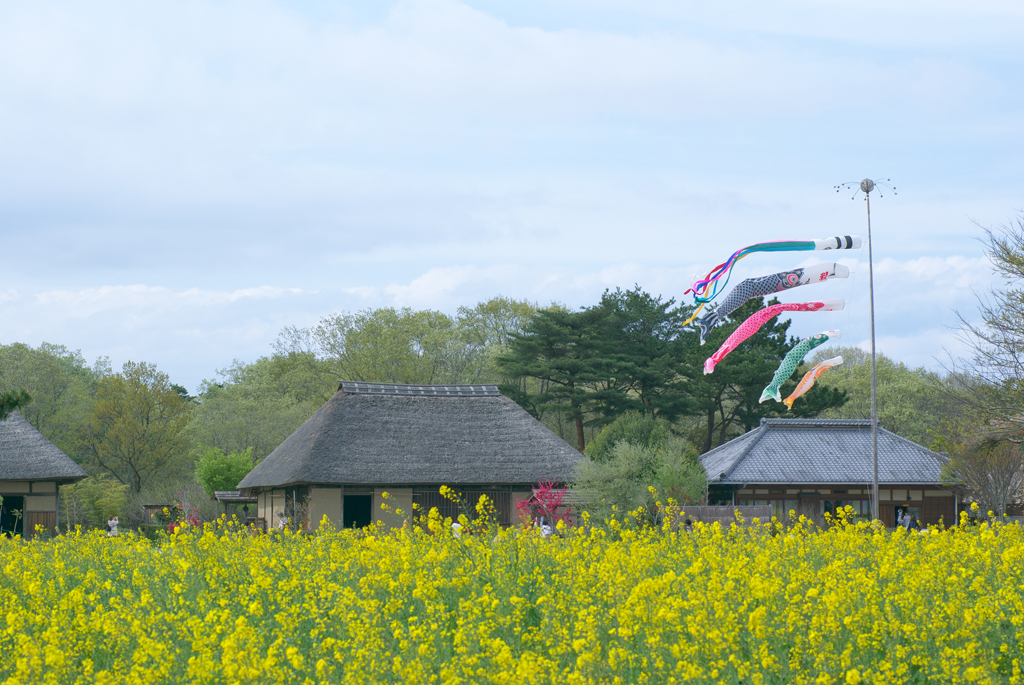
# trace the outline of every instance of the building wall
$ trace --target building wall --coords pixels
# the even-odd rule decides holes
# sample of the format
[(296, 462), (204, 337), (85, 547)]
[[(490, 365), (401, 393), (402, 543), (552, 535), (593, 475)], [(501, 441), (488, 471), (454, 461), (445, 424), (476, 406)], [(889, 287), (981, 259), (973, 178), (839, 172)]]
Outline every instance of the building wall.
[[(372, 514), (374, 523), (381, 524), (391, 527), (401, 527), (408, 516), (411, 522), (413, 511), (413, 488), (375, 488), (373, 494)], [(383, 504), (387, 505), (389, 512), (381, 508)], [(382, 496), (386, 492), (390, 496), (386, 499)], [(401, 513), (397, 513), (400, 509)]]
[(274, 489), (260, 492), (257, 496), (257, 517), (263, 520), (263, 524), (267, 530), (281, 527), (281, 522), (285, 520), (289, 512), (286, 507), (286, 489)]
[(517, 507), (520, 502), (529, 501), (533, 494), (532, 490), (524, 490), (522, 491), (513, 491), (511, 495), (511, 510), (510, 514), (511, 522), (514, 525), (525, 522), (529, 523), (529, 517), (521, 517), (518, 512)]
[[(256, 500), (256, 516), (266, 529), (278, 528), (281, 514), (291, 516), (293, 489), (297, 492), (301, 516), (303, 499), (308, 496), (306, 514), (306, 530), (317, 530), (325, 515), (336, 529), (351, 526), (351, 522), (345, 520), (345, 498), (347, 494), (359, 497), (371, 496), (371, 521), (391, 527), (401, 527), (406, 519), (414, 515), (414, 503), (421, 507), (419, 514), (426, 515), (431, 506), (438, 506), (443, 516), (457, 517), (462, 511), (459, 505), (441, 497), (434, 485), (421, 488), (346, 486), (305, 486), (259, 490), (253, 489)], [(481, 494), (486, 494), (494, 505), (501, 525), (518, 525), (520, 522), (515, 510), (515, 503), (532, 497), (532, 491), (520, 484), (512, 486), (494, 486), (466, 488), (462, 495), (471, 509), (475, 508)], [(390, 512), (381, 509), (381, 504), (386, 504)], [(390, 496), (386, 499), (382, 496), (385, 492)]]
[[(772, 507), (772, 514), (782, 520), (793, 510), (820, 524), (824, 522), (824, 512), (831, 512), (840, 507), (851, 506), (855, 513), (867, 517), (871, 516), (870, 486), (837, 485), (833, 486), (788, 484), (780, 485), (764, 485), (752, 484), (734, 491), (735, 505), (767, 505)], [(952, 526), (956, 521), (956, 501), (953, 492), (934, 485), (888, 485), (879, 488), (879, 515), (884, 524), (889, 527), (896, 526), (896, 507), (909, 507), (923, 525), (943, 524)]]
[(340, 530), (343, 524), (342, 493), (342, 488), (311, 487), (309, 497), (307, 530), (318, 530), (325, 516), (336, 530)]
[[(36, 526), (42, 526), (52, 535), (56, 535), (58, 507), (58, 484), (54, 481), (0, 481), (0, 496), (15, 496), (23, 498), (21, 528), (26, 539), (34, 536)], [(9, 504), (5, 503), (3, 507), (7, 508)]]

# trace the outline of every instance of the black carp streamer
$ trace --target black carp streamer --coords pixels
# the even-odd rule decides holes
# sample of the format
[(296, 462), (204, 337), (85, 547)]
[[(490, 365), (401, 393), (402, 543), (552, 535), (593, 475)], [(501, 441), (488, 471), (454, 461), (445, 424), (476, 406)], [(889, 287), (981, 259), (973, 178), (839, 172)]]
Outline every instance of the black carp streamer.
[(746, 302), (756, 297), (763, 297), (813, 282), (823, 282), (832, 278), (846, 278), (849, 274), (849, 268), (837, 263), (822, 263), (808, 267), (795, 269), (761, 277), (747, 279), (738, 284), (718, 306), (703, 317), (695, 321), (700, 333), (700, 344), (704, 345), (708, 334), (721, 320), (736, 310)]

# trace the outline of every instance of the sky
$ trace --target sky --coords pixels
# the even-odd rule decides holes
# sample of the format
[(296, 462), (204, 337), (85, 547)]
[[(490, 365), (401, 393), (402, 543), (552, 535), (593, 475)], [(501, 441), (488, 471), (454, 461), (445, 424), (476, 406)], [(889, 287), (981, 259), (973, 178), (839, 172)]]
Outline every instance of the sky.
[[(1024, 4), (1016, 2), (778, 0), (774, 3), (690, 0), (414, 0), (395, 2), (154, 1), (148, 2), (92, 1), (0, 4), (0, 344), (54, 342), (112, 362), (149, 361), (191, 390), (229, 364), (267, 355), (283, 326), (308, 326), (335, 312), (389, 306), (455, 310), (498, 295), (577, 307), (595, 304), (605, 289), (634, 287), (681, 301), (691, 279), (751, 242), (867, 233), (864, 197), (832, 186), (865, 178), (892, 180), (871, 202), (878, 351), (909, 365), (939, 369), (943, 358), (967, 352), (955, 334), (956, 314), (977, 318), (977, 295), (996, 285), (979, 236), (1020, 216), (1024, 206)], [(867, 247), (854, 252), (758, 255), (744, 259), (733, 280), (840, 258), (852, 276), (786, 293), (782, 301), (844, 296), (848, 305), (838, 313), (793, 313), (793, 334), (840, 328), (844, 344), (867, 346), (870, 340)]]

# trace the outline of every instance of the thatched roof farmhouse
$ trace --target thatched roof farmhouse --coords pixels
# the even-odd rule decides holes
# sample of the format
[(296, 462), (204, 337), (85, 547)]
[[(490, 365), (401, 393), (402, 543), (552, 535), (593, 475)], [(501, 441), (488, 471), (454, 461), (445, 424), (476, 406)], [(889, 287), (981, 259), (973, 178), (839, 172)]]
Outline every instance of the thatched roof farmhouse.
[(82, 468), (46, 438), (18, 413), (14, 412), (5, 420), (0, 422), (0, 497), (4, 498), (0, 510), (0, 534), (21, 533), (30, 538), (39, 524), (52, 534), (56, 532), (59, 510), (59, 485), (73, 483), (88, 477)]
[(515, 500), (529, 498), (532, 486), (542, 481), (569, 482), (581, 455), (492, 385), (422, 386), (342, 382), (336, 394), (247, 475), (238, 486), (242, 493), (258, 497), (258, 517), (270, 528), (289, 517), (305, 518), (313, 528), (326, 516), (337, 527), (363, 526), (373, 521), (400, 522), (382, 512), (383, 492), (390, 493), (389, 506), (411, 513), (413, 502), (425, 508), (437, 506), (445, 513), (458, 513), (437, 492), (442, 484), (462, 492), (471, 504), (484, 492), (494, 501), (505, 524), (511, 521)]

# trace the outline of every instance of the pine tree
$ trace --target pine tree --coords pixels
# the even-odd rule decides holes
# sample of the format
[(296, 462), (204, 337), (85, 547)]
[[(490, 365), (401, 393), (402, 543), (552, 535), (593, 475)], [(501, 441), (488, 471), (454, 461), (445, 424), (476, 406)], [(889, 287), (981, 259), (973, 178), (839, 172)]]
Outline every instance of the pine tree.
[(4, 420), (14, 411), (28, 404), (32, 399), (23, 387), (18, 391), (8, 391), (0, 396), (0, 421)]
[(637, 411), (673, 421), (685, 414), (688, 406), (684, 368), (685, 359), (682, 348), (686, 341), (683, 322), (688, 314), (687, 308), (676, 306), (674, 298), (665, 301), (642, 291), (638, 285), (631, 291), (606, 291), (596, 308), (603, 311), (601, 336), (597, 339), (598, 354), (597, 359), (603, 387), (598, 391), (605, 421), (610, 421), (629, 411)]
[(497, 364), (503, 375), (511, 379), (533, 378), (539, 381), (539, 391), (535, 393), (524, 392), (519, 385), (501, 385), (503, 392), (537, 417), (546, 411), (561, 411), (569, 415), (575, 425), (579, 452), (585, 449), (584, 428), (601, 397), (594, 392), (601, 380), (598, 339), (606, 313), (596, 308), (576, 312), (554, 309), (542, 310), (526, 325), (523, 333), (511, 339), (508, 352), (497, 359)]

